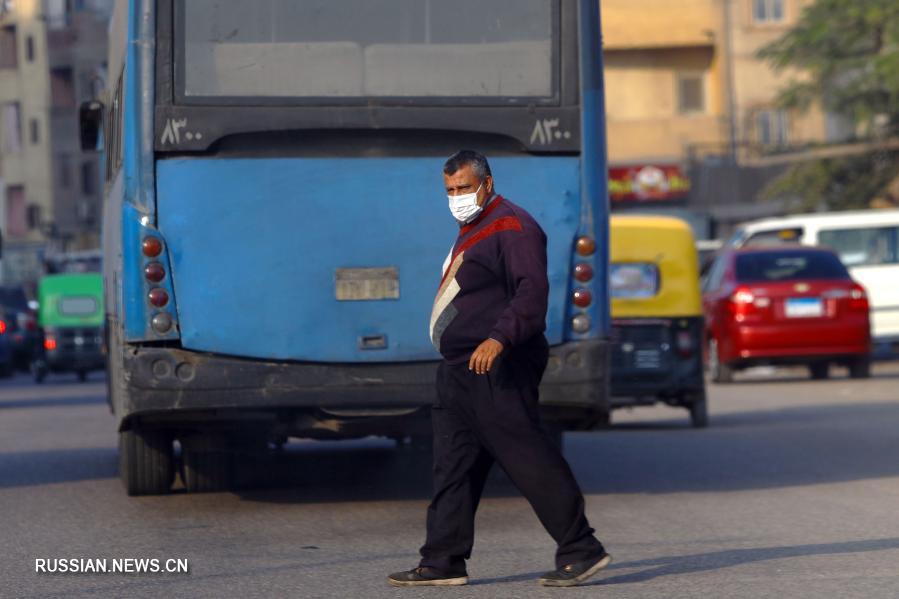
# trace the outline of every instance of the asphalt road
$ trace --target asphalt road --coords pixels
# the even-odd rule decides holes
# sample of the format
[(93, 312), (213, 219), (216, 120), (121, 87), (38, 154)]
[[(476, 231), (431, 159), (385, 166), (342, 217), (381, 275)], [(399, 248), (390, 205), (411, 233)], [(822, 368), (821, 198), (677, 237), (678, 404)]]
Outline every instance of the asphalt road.
[[(685, 413), (660, 406), (616, 414), (611, 431), (567, 434), (565, 451), (587, 495), (588, 515), (616, 562), (590, 586), (576, 589), (542, 589), (534, 579), (552, 565), (553, 545), (524, 500), (499, 476), (492, 481), (478, 517), (478, 539), (469, 569), (473, 584), (456, 589), (393, 589), (384, 582), (386, 573), (414, 566), (423, 532), (429, 485), (428, 465), (418, 456), (377, 440), (342, 443), (296, 443), (240, 476), (255, 487), (233, 493), (127, 498), (116, 475), (116, 439), (101, 377), (84, 384), (59, 376), (38, 387), (24, 377), (0, 381), (0, 590), (3, 597), (492, 597), (714, 598), (809, 597), (898, 597), (899, 585), (899, 365), (879, 365), (872, 380), (811, 382), (801, 373), (755, 373), (733, 385), (711, 387), (712, 428), (700, 431), (689, 429)], [(37, 558), (181, 558), (189, 560), (190, 574), (36, 574)]]

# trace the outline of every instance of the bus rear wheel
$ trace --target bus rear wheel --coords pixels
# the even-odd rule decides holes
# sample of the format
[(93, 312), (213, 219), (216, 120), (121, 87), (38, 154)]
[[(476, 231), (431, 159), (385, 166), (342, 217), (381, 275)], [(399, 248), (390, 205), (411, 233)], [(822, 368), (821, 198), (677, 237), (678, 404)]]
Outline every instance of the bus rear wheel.
[(174, 459), (172, 438), (165, 431), (133, 429), (119, 432), (119, 473), (128, 496), (164, 494), (169, 492), (174, 479)]
[(233, 454), (228, 450), (227, 439), (224, 435), (208, 434), (194, 434), (181, 440), (182, 479), (188, 492), (217, 492), (229, 490), (232, 486), (233, 478)]

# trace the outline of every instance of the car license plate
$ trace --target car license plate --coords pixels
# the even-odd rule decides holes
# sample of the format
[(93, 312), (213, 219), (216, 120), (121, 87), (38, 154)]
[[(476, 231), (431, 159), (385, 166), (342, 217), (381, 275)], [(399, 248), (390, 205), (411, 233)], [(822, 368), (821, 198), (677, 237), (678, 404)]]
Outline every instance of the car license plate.
[(394, 267), (384, 268), (338, 268), (335, 273), (335, 293), (337, 301), (364, 301), (392, 299), (399, 299), (399, 288), (398, 269)]
[(787, 298), (785, 306), (785, 313), (788, 318), (806, 318), (823, 316), (823, 301), (819, 298)]
[(661, 353), (659, 350), (651, 349), (639, 349), (634, 352), (634, 367), (638, 369), (659, 369), (662, 365)]

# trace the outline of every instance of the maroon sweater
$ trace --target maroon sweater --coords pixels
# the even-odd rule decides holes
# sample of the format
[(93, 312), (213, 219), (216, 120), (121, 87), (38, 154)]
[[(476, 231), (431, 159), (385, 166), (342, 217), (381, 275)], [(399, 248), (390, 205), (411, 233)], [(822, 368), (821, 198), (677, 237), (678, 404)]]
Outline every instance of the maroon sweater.
[(476, 347), (489, 337), (497, 340), (507, 349), (522, 345), (544, 332), (548, 298), (546, 237), (539, 225), (525, 210), (497, 195), (475, 220), (461, 228), (434, 303), (430, 327), (432, 343), (447, 361), (454, 364), (468, 361)]

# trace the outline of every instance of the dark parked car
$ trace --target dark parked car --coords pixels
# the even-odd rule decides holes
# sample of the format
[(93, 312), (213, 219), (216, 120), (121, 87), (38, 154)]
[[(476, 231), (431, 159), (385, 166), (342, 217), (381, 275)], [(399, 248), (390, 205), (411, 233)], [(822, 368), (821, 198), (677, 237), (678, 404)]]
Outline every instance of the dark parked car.
[(0, 288), (0, 309), (3, 313), (6, 326), (7, 341), (10, 346), (12, 364), (15, 369), (23, 371), (28, 371), (39, 340), (36, 312), (30, 307), (26, 293), (21, 287), (7, 286)]

